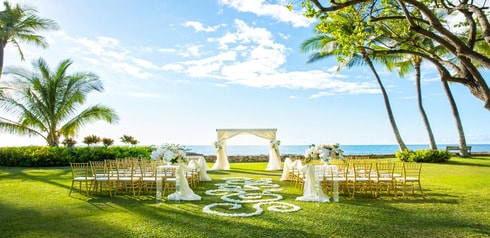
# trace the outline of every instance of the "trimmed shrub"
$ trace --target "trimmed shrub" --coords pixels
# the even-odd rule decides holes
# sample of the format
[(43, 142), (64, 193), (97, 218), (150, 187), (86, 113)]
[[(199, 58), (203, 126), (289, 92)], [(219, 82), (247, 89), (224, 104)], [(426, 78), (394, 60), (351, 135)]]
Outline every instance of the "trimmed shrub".
[(424, 150), (410, 151), (412, 150), (398, 151), (396, 152), (395, 156), (402, 161), (407, 162), (428, 162), (432, 163), (445, 162), (449, 160), (451, 156), (449, 152), (442, 150), (434, 150), (426, 149), (428, 150)]
[(146, 158), (150, 158), (151, 147), (134, 147), (118, 146), (106, 148), (107, 147), (77, 147), (73, 148), (63, 147), (33, 146), (27, 146), (25, 147), (6, 147), (0, 148), (0, 166), (11, 166), (34, 167), (67, 166), (71, 162), (83, 162), (109, 160), (119, 158), (133, 157)]

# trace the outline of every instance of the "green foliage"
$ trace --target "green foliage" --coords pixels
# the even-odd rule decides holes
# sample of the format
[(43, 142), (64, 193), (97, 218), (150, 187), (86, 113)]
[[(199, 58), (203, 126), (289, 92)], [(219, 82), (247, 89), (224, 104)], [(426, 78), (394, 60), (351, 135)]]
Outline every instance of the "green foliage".
[(50, 166), (64, 166), (69, 165), (70, 162), (84, 162), (104, 160), (109, 160), (118, 158), (133, 157), (150, 158), (150, 147), (133, 147), (117, 146), (108, 148), (104, 147), (77, 147), (73, 148), (63, 147), (35, 146), (29, 146), (27, 147), (6, 147), (0, 148), (0, 166), (18, 166), (27, 167)]
[(92, 144), (97, 144), (101, 141), (100, 137), (99, 137), (95, 135), (92, 135), (84, 137), (83, 143), (84, 143), (90, 146)]
[(124, 135), (120, 138), (121, 140), (121, 142), (128, 144), (135, 145), (139, 143), (140, 142), (133, 137), (133, 136), (128, 135)]
[(432, 150), (429, 149), (425, 150), (421, 150), (413, 151), (409, 150), (399, 151), (396, 152), (396, 158), (397, 158), (402, 161), (407, 162), (431, 162), (429, 163), (447, 162), (450, 158), (451, 156), (449, 152), (442, 150)]
[(77, 142), (77, 141), (72, 138), (67, 138), (61, 143), (65, 146), (70, 148), (74, 148), (74, 147)]
[(43, 136), (49, 146), (59, 146), (61, 135), (66, 138), (74, 136), (86, 124), (98, 121), (105, 121), (109, 123), (115, 123), (120, 119), (113, 109), (99, 104), (85, 108), (81, 108), (85, 104), (88, 94), (94, 91), (103, 92), (102, 82), (97, 75), (90, 73), (78, 73), (68, 74), (69, 68), (74, 61), (68, 59), (61, 61), (56, 69), (52, 70), (42, 57), (33, 63), (34, 71), (30, 72), (20, 68), (13, 68), (5, 73), (12, 75), (12, 80), (0, 83), (4, 83), (0, 92), (0, 109), (13, 118), (17, 119), (0, 120), (0, 130), (10, 134)]
[(103, 138), (102, 141), (103, 144), (106, 148), (114, 144), (114, 140), (110, 138)]

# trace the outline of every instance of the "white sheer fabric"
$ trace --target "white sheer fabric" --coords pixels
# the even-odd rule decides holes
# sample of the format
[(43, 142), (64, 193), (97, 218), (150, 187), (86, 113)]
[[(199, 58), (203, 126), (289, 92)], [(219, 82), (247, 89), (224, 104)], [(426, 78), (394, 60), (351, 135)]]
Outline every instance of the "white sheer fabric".
[[(215, 163), (212, 168), (212, 170), (229, 170), (230, 168), (229, 162), (227, 157), (226, 144), (226, 143), (223, 139), (222, 142), (222, 147), (216, 150), (217, 152), (217, 158)], [(219, 137), (218, 140), (220, 140)]]
[(168, 200), (201, 200), (201, 197), (193, 192), (193, 191), (189, 186), (188, 182), (185, 175), (188, 172), (192, 170), (192, 169), (182, 163), (180, 163), (176, 171), (177, 184), (176, 187), (176, 192), (173, 193), (168, 195)]
[[(226, 140), (231, 138), (240, 134), (250, 134), (269, 140), (276, 140), (276, 135), (277, 129), (217, 129), (217, 139), (222, 142), (222, 147), (217, 149), (217, 158), (215, 163), (212, 168), (212, 170), (228, 170), (230, 169), (226, 151)], [(266, 170), (280, 170), (282, 169), (279, 150), (278, 148), (274, 148), (270, 144), (269, 157), (269, 161)]]
[(201, 155), (198, 161), (199, 166), (200, 164), (200, 181), (212, 181), (212, 180), (207, 173), (207, 172), (209, 169), (206, 163), (206, 161), (204, 157), (202, 156)]
[(299, 160), (295, 160), (294, 162), (288, 157), (287, 157), (284, 162), (284, 166), (282, 175), (280, 180), (282, 181), (286, 181), (290, 179), (289, 176), (290, 171), (297, 167), (298, 166), (298, 162), (302, 162)]
[(295, 200), (304, 201), (330, 202), (329, 201), (329, 197), (328, 196), (324, 194), (322, 189), (318, 183), (318, 174), (315, 173), (315, 168), (312, 164), (308, 164), (299, 169), (305, 174), (305, 180), (304, 187), (303, 196), (295, 198), (297, 199)]
[(201, 181), (212, 181), (212, 180), (207, 173), (207, 172), (209, 169), (206, 163), (204, 156), (189, 156), (186, 158), (190, 159), (188, 166), (190, 167), (195, 166), (193, 167), (199, 168), (200, 180)]

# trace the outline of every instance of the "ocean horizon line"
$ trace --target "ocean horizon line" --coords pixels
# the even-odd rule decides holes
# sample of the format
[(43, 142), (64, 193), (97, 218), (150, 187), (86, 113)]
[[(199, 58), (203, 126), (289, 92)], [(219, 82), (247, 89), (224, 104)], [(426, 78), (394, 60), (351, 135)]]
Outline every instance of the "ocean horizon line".
[[(340, 148), (343, 150), (345, 155), (371, 155), (375, 154), (377, 155), (394, 154), (399, 150), (399, 146), (396, 144), (389, 144), (383, 145), (340, 145)], [(263, 155), (269, 153), (269, 145), (227, 145), (227, 155)], [(310, 145), (280, 145), (279, 150), (280, 154), (302, 155)], [(190, 150), (190, 152), (206, 155), (217, 155), (213, 145), (183, 145)], [(468, 144), (468, 146), (472, 146), (472, 152), (490, 152), (490, 144)], [(430, 148), (428, 144), (407, 144), (408, 149), (413, 150), (429, 149)], [(458, 144), (438, 144), (438, 149), (445, 150), (445, 146), (453, 146)]]

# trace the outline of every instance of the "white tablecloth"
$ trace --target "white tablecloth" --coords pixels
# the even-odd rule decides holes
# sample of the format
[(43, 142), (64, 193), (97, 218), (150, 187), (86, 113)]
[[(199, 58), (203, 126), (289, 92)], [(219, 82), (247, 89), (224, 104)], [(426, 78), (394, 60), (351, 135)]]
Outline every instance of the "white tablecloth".
[(201, 200), (200, 196), (194, 193), (190, 187), (186, 178), (186, 172), (193, 170), (181, 162), (178, 166), (168, 165), (162, 166), (158, 166), (157, 171), (158, 171), (157, 182), (157, 188), (156, 197), (157, 203), (161, 202), (162, 192), (162, 186), (163, 168), (176, 168), (176, 191), (173, 193), (168, 195), (168, 200)]
[(204, 156), (188, 156), (186, 158), (190, 160), (189, 164), (192, 160), (197, 161), (197, 166), (199, 167), (200, 177), (200, 181), (212, 181), (212, 180), (207, 173), (207, 172), (209, 169), (206, 163)]

